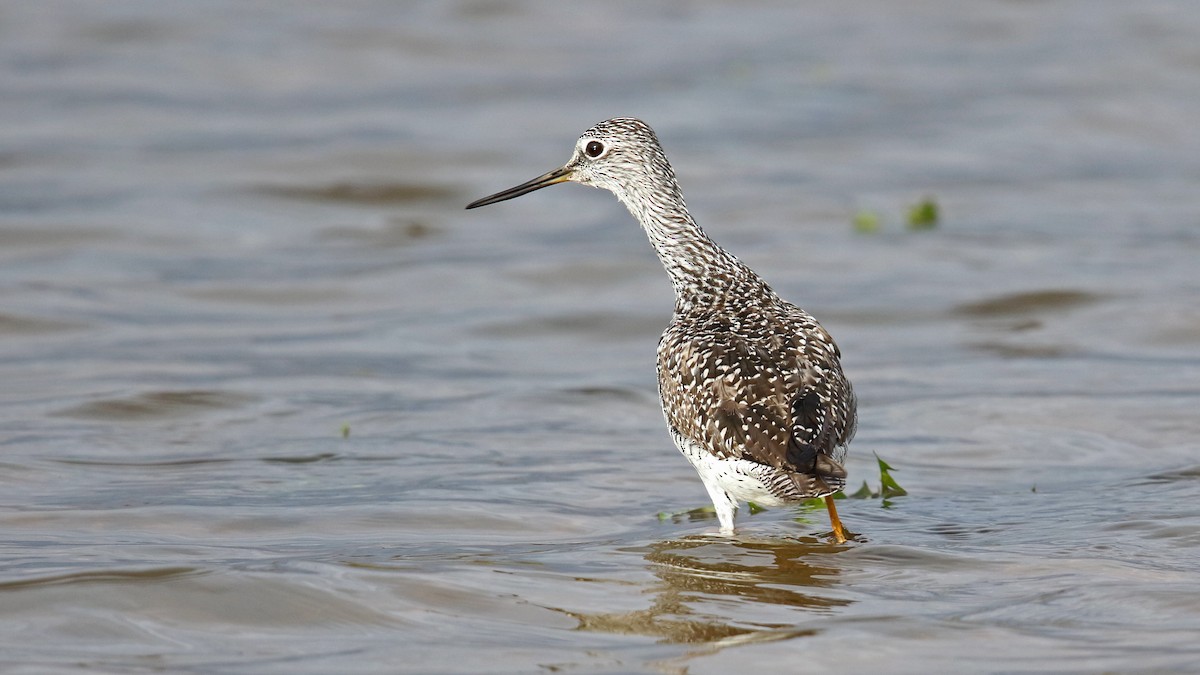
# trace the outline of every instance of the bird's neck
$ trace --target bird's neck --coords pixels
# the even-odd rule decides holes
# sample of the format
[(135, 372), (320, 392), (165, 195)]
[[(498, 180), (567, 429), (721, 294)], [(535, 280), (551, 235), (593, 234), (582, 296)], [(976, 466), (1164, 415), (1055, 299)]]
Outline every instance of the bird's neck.
[(632, 186), (616, 195), (642, 226), (665, 269), (675, 290), (678, 306), (704, 305), (719, 302), (735, 285), (758, 277), (742, 263), (712, 240), (695, 222), (688, 211), (676, 179), (670, 174), (657, 183), (647, 186)]

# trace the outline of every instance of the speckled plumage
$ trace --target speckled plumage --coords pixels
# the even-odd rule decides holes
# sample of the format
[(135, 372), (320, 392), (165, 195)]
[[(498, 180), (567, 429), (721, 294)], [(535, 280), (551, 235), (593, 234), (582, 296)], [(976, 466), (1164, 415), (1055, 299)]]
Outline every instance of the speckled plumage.
[[(633, 118), (618, 118), (599, 123), (582, 134), (571, 160), (563, 167), (514, 188), (470, 204), (468, 209), (508, 199), (567, 179), (611, 190), (643, 226), (677, 293), (674, 314), (658, 345), (658, 380), (664, 414), (674, 441), (700, 474), (712, 498), (723, 530), (732, 531), (738, 502), (749, 500), (770, 506), (828, 495), (845, 486), (843, 459), (855, 429), (856, 407), (853, 389), (842, 371), (839, 350), (831, 337), (811, 315), (783, 300), (753, 271), (710, 239), (689, 215), (673, 171), (652, 129)], [(841, 537), (840, 524), (830, 503), (836, 533)]]

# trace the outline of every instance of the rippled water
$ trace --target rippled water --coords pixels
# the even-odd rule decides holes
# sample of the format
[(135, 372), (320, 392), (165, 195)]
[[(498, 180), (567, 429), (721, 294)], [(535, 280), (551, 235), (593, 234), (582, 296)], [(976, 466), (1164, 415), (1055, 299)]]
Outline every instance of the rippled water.
[[(8, 2), (0, 12), (0, 666), (6, 672), (959, 672), (1188, 672), (1200, 666), (1200, 270), (1200, 11), (1182, 3), (610, 3), (601, 8), (529, 1), (491, 3)], [(608, 194), (565, 186), (476, 212), (462, 205), (561, 164), (582, 129), (610, 115), (639, 115), (657, 127), (700, 223), (836, 335), (861, 398), (861, 426), (850, 460), (851, 483), (879, 485), (874, 453), (889, 461), (908, 496), (841, 502), (854, 541), (832, 545), (823, 512), (777, 509), (742, 518), (738, 537), (717, 538), (715, 520), (686, 511), (708, 503), (702, 486), (666, 436), (654, 391), (653, 348), (671, 308), (670, 288), (640, 231)], [(936, 229), (909, 231), (905, 210), (927, 196), (942, 207)], [(864, 214), (874, 214), (878, 232), (855, 231)]]

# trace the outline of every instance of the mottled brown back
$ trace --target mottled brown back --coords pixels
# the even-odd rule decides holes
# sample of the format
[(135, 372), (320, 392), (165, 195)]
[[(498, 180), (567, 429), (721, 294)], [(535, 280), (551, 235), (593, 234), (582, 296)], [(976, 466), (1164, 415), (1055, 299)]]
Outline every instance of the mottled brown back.
[(855, 432), (856, 404), (852, 388), (842, 372), (839, 351), (831, 337), (808, 313), (780, 299), (750, 270), (738, 262), (723, 281), (714, 279), (715, 293), (701, 293), (677, 305), (673, 320), (658, 345), (658, 368), (660, 392), (668, 423), (681, 434), (719, 457), (745, 459), (785, 471), (818, 477), (835, 491), (845, 484), (841, 455)]

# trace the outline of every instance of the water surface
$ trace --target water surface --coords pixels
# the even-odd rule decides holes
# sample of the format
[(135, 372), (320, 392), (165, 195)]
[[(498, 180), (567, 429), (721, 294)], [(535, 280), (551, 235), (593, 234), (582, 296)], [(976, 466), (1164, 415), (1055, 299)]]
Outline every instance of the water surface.
[[(1175, 3), (886, 3), (612, 4), (590, 10), (533, 0), (498, 3), (62, 2), (6, 4), (0, 16), (0, 659), (5, 672), (363, 673), (368, 672), (1191, 672), (1200, 661), (1200, 415), (1200, 130), (1200, 12)], [(841, 502), (854, 541), (833, 545), (821, 511), (775, 509), (741, 517), (738, 537), (715, 537), (716, 520), (684, 512), (708, 502), (702, 486), (665, 434), (654, 387), (654, 348), (673, 299), (644, 236), (610, 195), (569, 185), (475, 212), (465, 203), (560, 165), (582, 129), (611, 115), (639, 115), (658, 129), (699, 222), (788, 297), (815, 313), (838, 340), (860, 397), (861, 427), (849, 461), (852, 484), (879, 484), (874, 452), (889, 461), (908, 496)], [(928, 196), (942, 207), (934, 230), (909, 231), (905, 211)], [(855, 215), (875, 213), (878, 232), (856, 232)]]

